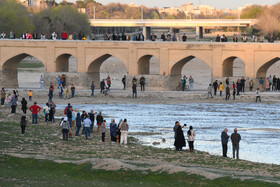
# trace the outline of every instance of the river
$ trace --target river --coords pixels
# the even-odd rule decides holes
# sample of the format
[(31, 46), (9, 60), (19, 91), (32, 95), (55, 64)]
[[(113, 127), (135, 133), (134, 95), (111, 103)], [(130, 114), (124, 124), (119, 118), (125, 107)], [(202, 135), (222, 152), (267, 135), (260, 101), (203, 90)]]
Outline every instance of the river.
[[(188, 104), (171, 105), (161, 104), (100, 104), (90, 105), (86, 104), (76, 105), (72, 105), (75, 111), (85, 110), (88, 112), (92, 109), (97, 112), (101, 111), (106, 118), (108, 128), (112, 117), (118, 122), (120, 118), (126, 118), (130, 127), (129, 132), (148, 132), (140, 136), (135, 134), (135, 137), (139, 139), (141, 144), (154, 146), (162, 148), (173, 148), (174, 138), (173, 128), (175, 121), (179, 121), (182, 126), (185, 122), (188, 126), (183, 129), (186, 138), (188, 127), (192, 125), (196, 133), (194, 148), (198, 150), (208, 152), (214, 155), (222, 155), (222, 149), (220, 136), (225, 127), (229, 129), (228, 135), (232, 134), (235, 126), (241, 135), (240, 150), (240, 159), (243, 159), (256, 162), (267, 163), (280, 164), (279, 148), (280, 126), (280, 104), (242, 103), (226, 104), (204, 103), (190, 103)], [(232, 149), (231, 142), (228, 143), (228, 156), (232, 158)], [(160, 142), (160, 145), (153, 145), (153, 142)], [(58, 105), (58, 108), (64, 108), (65, 106)], [(162, 138), (167, 139), (163, 144)]]

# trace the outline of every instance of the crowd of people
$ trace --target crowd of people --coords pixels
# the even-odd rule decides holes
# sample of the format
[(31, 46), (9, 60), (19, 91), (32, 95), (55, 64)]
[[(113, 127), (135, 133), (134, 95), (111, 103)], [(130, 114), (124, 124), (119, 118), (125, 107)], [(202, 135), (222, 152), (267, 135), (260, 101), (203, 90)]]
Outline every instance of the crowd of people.
[[(222, 152), (223, 157), (227, 157), (228, 146), (228, 142), (229, 138), (231, 139), (232, 145), (233, 154), (233, 158), (239, 159), (239, 145), (241, 138), (241, 136), (238, 132), (237, 134), (237, 129), (236, 127), (230, 137), (228, 134), (228, 129), (224, 129), (221, 134)], [(176, 150), (178, 151), (182, 151), (183, 147), (186, 147), (186, 142), (183, 130), (187, 125), (188, 124), (180, 125), (179, 121), (176, 121), (175, 124), (174, 128), (173, 126), (174, 136), (174, 140), (175, 138), (174, 145)], [(188, 149), (187, 150), (192, 152), (194, 149), (194, 142), (196, 134), (192, 126), (190, 126), (188, 131), (187, 132)]]
[[(8, 35), (3, 31), (0, 35), (0, 39), (14, 39), (18, 38), (21, 39), (30, 39), (53, 40), (96, 40), (99, 38), (93, 32), (87, 36), (84, 32), (81, 31), (77, 33), (76, 32), (72, 33), (64, 31), (60, 33), (53, 32), (51, 33), (37, 33), (36, 31), (32, 33), (29, 32), (23, 33), (19, 36), (16, 37), (15, 33), (12, 29)], [(181, 34), (180, 33), (176, 34), (175, 32), (171, 34), (171, 32), (163, 33), (158, 37), (154, 32), (148, 37), (146, 39), (142, 32), (137, 33), (103, 33), (103, 40), (122, 41), (172, 41), (174, 42), (179, 41), (186, 42), (188, 38), (185, 32), (181, 36), (176, 36)], [(239, 42), (237, 41), (248, 42), (248, 35), (243, 35), (239, 38), (235, 33), (233, 36), (232, 42)], [(261, 43), (265, 42), (265, 38), (263, 34), (259, 35), (261, 36), (253, 35), (251, 37), (251, 41), (255, 42), (259, 42)], [(228, 42), (227, 36), (225, 34), (221, 35), (218, 34), (214, 40), (217, 42)], [(275, 39), (274, 39), (273, 35), (269, 35), (267, 38), (268, 43), (273, 43)]]

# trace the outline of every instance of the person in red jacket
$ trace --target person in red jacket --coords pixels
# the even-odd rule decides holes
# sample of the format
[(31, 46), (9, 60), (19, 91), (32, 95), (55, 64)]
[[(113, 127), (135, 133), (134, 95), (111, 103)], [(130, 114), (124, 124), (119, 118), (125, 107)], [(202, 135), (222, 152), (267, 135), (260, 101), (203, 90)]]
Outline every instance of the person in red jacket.
[(62, 40), (66, 40), (67, 38), (67, 33), (64, 31), (62, 34)]
[(31, 113), (32, 111), (32, 124), (35, 125), (33, 124), (38, 124), (38, 113), (41, 109), (37, 104), (37, 102), (34, 102), (34, 106), (33, 104), (30, 108)]

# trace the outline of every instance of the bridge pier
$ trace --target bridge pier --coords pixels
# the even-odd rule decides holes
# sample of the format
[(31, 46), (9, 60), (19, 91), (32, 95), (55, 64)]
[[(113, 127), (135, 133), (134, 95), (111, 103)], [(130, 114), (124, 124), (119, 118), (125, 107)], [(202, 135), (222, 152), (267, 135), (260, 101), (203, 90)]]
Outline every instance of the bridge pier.
[(145, 40), (149, 40), (150, 39), (151, 31), (151, 27), (143, 27), (143, 34), (145, 38)]
[(16, 70), (2, 69), (4, 70), (0, 70), (0, 83), (1, 87), (10, 88), (16, 88), (18, 87), (18, 83), (17, 70)]
[[(56, 72), (47, 72), (45, 73), (44, 74), (44, 81), (45, 89), (48, 89), (50, 84), (52, 82), (56, 89), (58, 85), (57, 82), (57, 77), (62, 75), (62, 74), (66, 75), (66, 85), (70, 88), (72, 83), (76, 88), (77, 89), (90, 89), (90, 88), (92, 81), (90, 78), (92, 78), (86, 73), (82, 73)], [(99, 86), (99, 83), (98, 84)]]
[(199, 26), (196, 26), (196, 39), (198, 40), (202, 38), (203, 38), (203, 27)]

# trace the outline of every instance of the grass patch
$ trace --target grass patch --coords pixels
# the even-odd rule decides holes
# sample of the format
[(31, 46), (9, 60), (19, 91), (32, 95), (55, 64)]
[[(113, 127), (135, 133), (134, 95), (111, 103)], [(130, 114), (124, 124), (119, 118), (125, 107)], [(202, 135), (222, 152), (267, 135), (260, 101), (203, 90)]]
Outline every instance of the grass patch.
[(169, 174), (164, 172), (136, 171), (131, 171), (121, 170), (117, 171), (95, 170), (92, 167), (90, 163), (75, 165), (77, 164), (61, 164), (46, 160), (38, 160), (29, 158), (25, 159), (2, 155), (0, 158), (0, 177), (1, 175), (0, 184), (2, 186), (59, 186), (63, 185), (74, 186), (85, 186), (89, 185), (94, 186), (121, 186), (125, 185), (130, 186), (230, 186), (252, 186), (256, 187), (261, 186), (275, 186), (276, 184), (248, 180), (242, 181), (238, 179), (234, 179), (227, 177), (220, 178), (215, 180), (209, 180), (203, 177), (196, 175), (189, 175), (185, 173), (177, 172), (179, 173)]
[(40, 68), (44, 67), (44, 65), (40, 63), (36, 63), (24, 62), (25, 63), (20, 63), (18, 64), (18, 68)]

